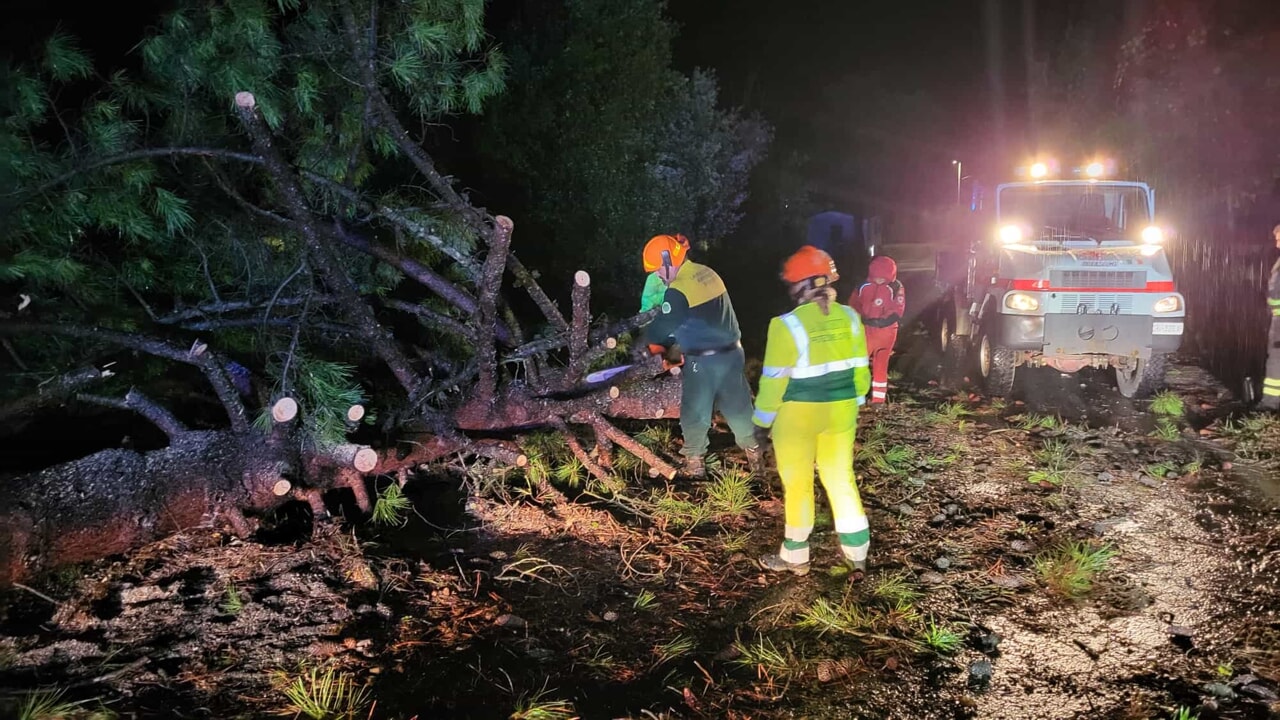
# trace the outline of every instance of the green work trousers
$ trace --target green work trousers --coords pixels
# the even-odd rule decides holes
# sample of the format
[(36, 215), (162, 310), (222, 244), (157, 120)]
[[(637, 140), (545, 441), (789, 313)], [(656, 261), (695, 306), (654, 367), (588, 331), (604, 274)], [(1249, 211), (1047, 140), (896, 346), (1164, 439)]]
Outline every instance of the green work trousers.
[(750, 389), (744, 374), (745, 356), (740, 347), (733, 350), (706, 356), (686, 355), (682, 370), (681, 427), (684, 443), (681, 453), (686, 456), (704, 456), (709, 446), (708, 432), (711, 426), (713, 411), (719, 410), (727, 421), (740, 448), (755, 447), (752, 422), (753, 400)]

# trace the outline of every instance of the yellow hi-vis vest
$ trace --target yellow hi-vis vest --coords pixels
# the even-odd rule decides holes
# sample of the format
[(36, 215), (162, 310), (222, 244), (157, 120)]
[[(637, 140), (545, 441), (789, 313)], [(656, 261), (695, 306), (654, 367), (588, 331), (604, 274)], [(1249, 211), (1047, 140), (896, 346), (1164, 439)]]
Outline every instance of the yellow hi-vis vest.
[(783, 402), (827, 402), (855, 399), (862, 405), (871, 383), (866, 342), (861, 319), (854, 309), (834, 302), (825, 316), (817, 303), (805, 303), (791, 312), (771, 320), (753, 421), (759, 426), (770, 428)]

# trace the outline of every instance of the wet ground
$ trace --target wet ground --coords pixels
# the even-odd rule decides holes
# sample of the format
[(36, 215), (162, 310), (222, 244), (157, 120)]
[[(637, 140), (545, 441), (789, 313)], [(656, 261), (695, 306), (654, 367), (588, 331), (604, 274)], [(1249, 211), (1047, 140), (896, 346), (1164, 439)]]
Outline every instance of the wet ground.
[[(1280, 715), (1280, 424), (1250, 418), (1206, 372), (1182, 362), (1169, 378), (1180, 408), (1124, 400), (1105, 379), (1026, 372), (1019, 379), (1026, 403), (1003, 403), (973, 394), (961, 375), (930, 384), (939, 374), (920, 334), (909, 338), (889, 405), (863, 414), (857, 468), (873, 531), (872, 570), (859, 584), (831, 571), (837, 552), (829, 515), (821, 506), (809, 576), (767, 576), (751, 561), (780, 540), (781, 505), (767, 487), (745, 485), (729, 452), (717, 483), (657, 483), (619, 456), (617, 484), (592, 483), (548, 437), (529, 440), (533, 478), (476, 467), (443, 467), (408, 482), (403, 527), (318, 522), (299, 509), (261, 542), (241, 543), (208, 531), (191, 531), (129, 556), (65, 572), (32, 588), (7, 592), (0, 617), (0, 692), (11, 700), (39, 687), (61, 689), (84, 713), (104, 707), (122, 717), (234, 718), (297, 713), (302, 704), (286, 690), (350, 687), (349, 716), (360, 718), (1266, 718)], [(648, 446), (673, 454), (675, 427), (634, 428)]]

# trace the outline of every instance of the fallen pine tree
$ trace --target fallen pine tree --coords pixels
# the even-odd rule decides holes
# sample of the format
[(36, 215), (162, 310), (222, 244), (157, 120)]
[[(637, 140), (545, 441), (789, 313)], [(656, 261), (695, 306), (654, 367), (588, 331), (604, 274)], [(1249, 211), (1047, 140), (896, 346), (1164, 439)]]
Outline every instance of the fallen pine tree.
[[(596, 477), (608, 476), (615, 446), (647, 463), (651, 475), (674, 476), (675, 467), (621, 430), (613, 421), (678, 416), (680, 382), (658, 360), (636, 355), (631, 368), (602, 384), (585, 381), (591, 368), (627, 357), (625, 337), (650, 319), (642, 314), (613, 324), (591, 317), (589, 273), (574, 275), (567, 316), (511, 250), (514, 222), (470, 204), (402, 123), (394, 90), (420, 121), (448, 109), (421, 105), (422, 85), (443, 83), (477, 101), (496, 89), (493, 54), (473, 41), (480, 20), (456, 7), (452, 11), (342, 2), (310, 4), (290, 17), (279, 41), (325, 48), (322, 59), (286, 67), (245, 58), (233, 75), (244, 85), (229, 93), (225, 73), (178, 70), (200, 42), (226, 48), (272, 26), (270, 17), (238, 18), (180, 10), (144, 48), (149, 75), (134, 85), (121, 77), (94, 96), (73, 130), (47, 105), (17, 106), (12, 125), (37, 137), (54, 125), (67, 128), (66, 142), (56, 148), (25, 139), (26, 164), (14, 163), (20, 182), (2, 199), (11, 261), (5, 268), (24, 299), (0, 313), (0, 336), (11, 363), (24, 370), (37, 359), (51, 379), (0, 407), (0, 419), (17, 424), (33, 413), (74, 403), (138, 412), (166, 435), (167, 445), (149, 452), (113, 448), (0, 483), (0, 585), (50, 567), (120, 553), (178, 529), (214, 524), (248, 535), (257, 518), (297, 499), (323, 514), (325, 491), (346, 487), (367, 511), (367, 477), (404, 473), (447, 456), (475, 455), (518, 467), (528, 461), (512, 434), (541, 429), (561, 432), (574, 456)], [(196, 368), (226, 419), (193, 428), (143, 386), (166, 369), (143, 361), (135, 374), (106, 369), (118, 353)], [(398, 73), (394, 64), (408, 52), (399, 39), (429, 20), (442, 29), (439, 65)], [(43, 70), (18, 78), (33, 87), (83, 76), (79, 51), (66, 39), (51, 41)], [(527, 332), (511, 288), (518, 287), (541, 315), (536, 338)], [(371, 375), (372, 398), (349, 373), (321, 383), (318, 368), (357, 368)], [(351, 434), (373, 423), (384, 440), (376, 447), (351, 442)], [(374, 184), (375, 170), (394, 179)]]

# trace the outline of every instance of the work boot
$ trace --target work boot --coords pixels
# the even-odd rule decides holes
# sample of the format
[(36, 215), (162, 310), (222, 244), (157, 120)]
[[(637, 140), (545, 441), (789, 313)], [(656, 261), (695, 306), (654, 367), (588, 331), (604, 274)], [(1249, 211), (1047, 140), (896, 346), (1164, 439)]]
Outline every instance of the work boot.
[(765, 468), (764, 466), (763, 449), (758, 445), (750, 448), (745, 448), (744, 451), (747, 461), (749, 472), (757, 477), (762, 476)]
[(702, 480), (707, 477), (704, 459), (702, 456), (687, 456), (682, 469), (684, 475), (693, 479)]
[(846, 558), (842, 561), (842, 565), (848, 570), (848, 577), (850, 582), (857, 582), (863, 579), (867, 573), (867, 563), (865, 560), (861, 561), (853, 561)]
[(802, 563), (793, 563), (783, 560), (778, 554), (767, 554), (759, 558), (759, 563), (763, 569), (775, 572), (784, 572), (788, 571), (798, 576), (803, 576), (808, 574), (810, 570), (810, 565), (808, 562)]

